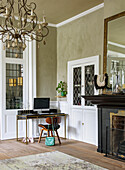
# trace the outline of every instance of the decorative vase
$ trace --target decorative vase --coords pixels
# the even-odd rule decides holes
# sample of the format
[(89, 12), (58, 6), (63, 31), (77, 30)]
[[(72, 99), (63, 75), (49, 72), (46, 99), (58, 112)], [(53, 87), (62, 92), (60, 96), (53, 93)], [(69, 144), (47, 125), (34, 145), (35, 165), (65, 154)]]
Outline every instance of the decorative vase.
[(112, 73), (112, 92), (115, 93), (120, 93), (122, 91), (122, 87), (124, 83), (124, 78), (123, 80), (124, 75), (122, 70), (121, 67), (117, 66), (116, 65)]

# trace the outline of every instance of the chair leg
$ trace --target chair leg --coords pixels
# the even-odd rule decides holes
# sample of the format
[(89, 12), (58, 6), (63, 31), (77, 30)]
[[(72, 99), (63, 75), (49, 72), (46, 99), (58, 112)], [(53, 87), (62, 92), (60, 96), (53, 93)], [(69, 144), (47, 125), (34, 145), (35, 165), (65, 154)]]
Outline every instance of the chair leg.
[(51, 129), (51, 137), (53, 137), (53, 133)]
[(59, 143), (60, 145), (61, 143), (60, 138), (58, 134), (57, 130), (54, 131), (56, 132)]
[(50, 132), (48, 129), (48, 138), (50, 135), (49, 131)]
[(40, 142), (43, 130), (42, 128), (41, 131), (38, 142), (39, 144)]

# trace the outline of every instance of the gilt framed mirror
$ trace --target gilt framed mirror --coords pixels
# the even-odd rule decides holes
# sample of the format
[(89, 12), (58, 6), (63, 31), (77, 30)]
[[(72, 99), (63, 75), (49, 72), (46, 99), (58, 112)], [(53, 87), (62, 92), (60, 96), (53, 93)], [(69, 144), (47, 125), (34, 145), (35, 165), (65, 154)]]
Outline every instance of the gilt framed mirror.
[(123, 12), (105, 19), (104, 22), (104, 47), (103, 66), (103, 73), (108, 73), (109, 80), (108, 81), (108, 85), (109, 89), (115, 92), (125, 92), (125, 11)]

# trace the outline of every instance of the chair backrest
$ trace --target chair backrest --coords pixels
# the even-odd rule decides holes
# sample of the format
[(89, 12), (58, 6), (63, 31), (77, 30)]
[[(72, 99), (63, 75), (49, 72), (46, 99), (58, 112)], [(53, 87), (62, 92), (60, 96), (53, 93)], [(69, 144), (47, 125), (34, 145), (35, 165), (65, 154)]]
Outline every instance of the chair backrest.
[(45, 119), (47, 120), (45, 121), (49, 124), (52, 124), (52, 121), (54, 125), (55, 124), (61, 123), (61, 117), (52, 117), (54, 118), (49, 117)]

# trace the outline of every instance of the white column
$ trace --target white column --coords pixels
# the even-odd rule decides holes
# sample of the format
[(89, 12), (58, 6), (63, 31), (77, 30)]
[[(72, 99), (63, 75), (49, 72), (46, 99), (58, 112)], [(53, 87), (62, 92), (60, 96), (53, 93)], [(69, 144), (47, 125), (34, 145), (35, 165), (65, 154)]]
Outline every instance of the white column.
[[(32, 41), (30, 42), (29, 43), (29, 104), (31, 111), (33, 108), (33, 100), (35, 96), (36, 98), (36, 41)], [(32, 137), (37, 133), (35, 129), (38, 129), (34, 126), (37, 126), (36, 122), (36, 120), (34, 125), (34, 120), (29, 120), (29, 137)], [(35, 131), (35, 134), (34, 133)]]
[(2, 68), (3, 64), (3, 44), (1, 40), (0, 43), (0, 49), (1, 47), (0, 54), (0, 81), (1, 79), (0, 84), (0, 139), (2, 139), (2, 120), (3, 114), (2, 116), (3, 111), (2, 113), (3, 105), (3, 80), (2, 82), (3, 78), (3, 66)]

